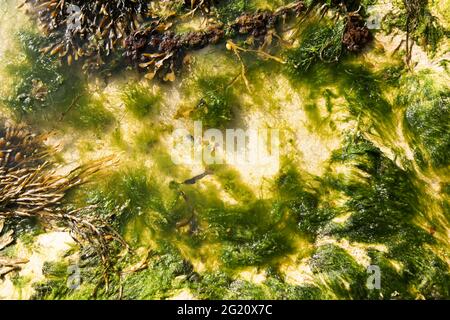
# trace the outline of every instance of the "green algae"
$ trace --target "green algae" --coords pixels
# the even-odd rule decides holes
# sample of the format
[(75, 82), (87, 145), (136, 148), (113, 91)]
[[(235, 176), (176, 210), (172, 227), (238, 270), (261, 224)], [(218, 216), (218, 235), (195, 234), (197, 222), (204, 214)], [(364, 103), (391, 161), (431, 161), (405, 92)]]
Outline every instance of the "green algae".
[(357, 241), (386, 243), (391, 238), (401, 234), (400, 239), (410, 233), (410, 238), (420, 242), (422, 232), (411, 223), (411, 219), (420, 212), (417, 190), (413, 187), (414, 183), (409, 174), (396, 166), (392, 161), (384, 157), (378, 149), (360, 136), (355, 136), (348, 140), (348, 144), (342, 149), (343, 154), (336, 153), (333, 158), (339, 161), (352, 161), (358, 169), (369, 174), (368, 178), (358, 178), (343, 184), (335, 185), (352, 198), (347, 203), (348, 209), (354, 212), (344, 226), (338, 232)]
[(291, 166), (286, 166), (281, 172), (275, 181), (279, 198), (278, 203), (280, 210), (286, 210), (289, 218), (296, 224), (299, 231), (313, 240), (324, 226), (337, 214), (326, 202), (319, 205), (319, 197), (316, 191), (307, 186), (301, 179), (297, 170)]
[(235, 280), (224, 272), (217, 272), (215, 273), (209, 273), (204, 275), (198, 283), (193, 285), (194, 289), (198, 296), (207, 299), (220, 299), (220, 297), (227, 299), (265, 299), (266, 295), (263, 287), (254, 284), (244, 280)]
[(36, 291), (32, 299), (45, 299), (50, 300), (61, 299), (65, 297), (69, 292), (67, 287), (68, 271), (68, 264), (65, 262), (45, 262), (42, 271), (46, 281), (42, 283), (35, 284), (34, 287)]
[(440, 24), (439, 20), (434, 16), (430, 10), (430, 1), (413, 1), (396, 1), (394, 4), (396, 11), (389, 12), (384, 19), (383, 30), (387, 33), (393, 32), (394, 27), (409, 33), (409, 37), (433, 56), (437, 51), (443, 39), (449, 36), (449, 30)]
[(265, 284), (270, 291), (267, 297), (268, 299), (289, 300), (318, 300), (324, 298), (324, 296), (321, 292), (319, 287), (315, 286), (307, 285), (303, 286), (293, 285), (288, 284), (277, 278), (273, 277), (266, 280)]
[(242, 14), (242, 12), (248, 11), (250, 8), (250, 1), (248, 0), (234, 0), (232, 1), (220, 2), (218, 6), (217, 7), (218, 17), (225, 22), (233, 22), (238, 16)]
[(377, 70), (370, 66), (356, 61), (351, 57), (345, 57), (339, 64), (318, 64), (301, 74), (291, 73), (289, 66), (284, 68), (292, 84), (306, 89), (310, 109), (308, 113), (312, 120), (317, 119), (315, 104), (325, 97), (325, 102), (328, 109), (339, 99), (345, 98), (345, 105), (351, 116), (348, 120), (353, 119), (358, 121), (358, 127), (381, 137), (395, 144), (395, 130), (396, 122), (394, 118), (396, 107), (390, 101), (388, 92), (398, 86), (402, 65), (396, 60), (385, 65), (379, 66)]
[(145, 168), (138, 168), (128, 169), (126, 168), (113, 173), (102, 183), (87, 190), (84, 201), (88, 203), (97, 205), (99, 214), (114, 214), (118, 225), (124, 227), (130, 219), (134, 219), (150, 211), (156, 214), (165, 211), (164, 204), (161, 199), (161, 193), (145, 170)]
[(287, 70), (292, 74), (297, 76), (302, 75), (313, 65), (318, 62), (327, 63), (337, 63), (341, 57), (343, 49), (341, 41), (344, 30), (344, 23), (341, 21), (336, 24), (330, 25), (325, 25), (314, 23), (306, 27), (306, 30), (302, 34), (302, 39), (298, 47), (288, 50), (286, 54)]
[(234, 118), (235, 109), (237, 99), (230, 87), (231, 79), (225, 75), (210, 77), (212, 76), (199, 77), (196, 81), (195, 85), (201, 97), (196, 104), (194, 108), (190, 113), (191, 120), (202, 121), (203, 126), (206, 128), (217, 128), (222, 129), (227, 127)]
[(215, 9), (218, 17), (222, 22), (227, 23), (231, 23), (235, 21), (238, 17), (244, 13), (249, 12), (254, 12), (258, 10), (273, 10), (289, 3), (291, 0), (274, 0), (270, 1), (264, 0), (231, 0), (227, 1), (220, 1), (215, 5)]
[[(59, 72), (56, 60), (40, 54), (39, 49), (43, 46), (45, 42), (44, 38), (38, 36), (27, 32), (20, 32), (18, 35), (18, 40), (20, 44), (22, 59), (17, 58), (11, 61), (5, 68), (7, 73), (17, 78), (12, 94), (4, 101), (15, 111), (21, 113), (29, 112), (41, 107), (45, 107), (48, 103), (46, 98), (47, 94), (54, 95), (58, 88), (63, 82), (63, 77)], [(39, 85), (41, 85), (41, 95), (39, 92)]]
[(227, 125), (233, 117), (233, 114), (231, 108), (226, 99), (223, 95), (219, 94), (210, 91), (205, 93), (204, 97), (200, 100), (198, 104), (192, 112), (190, 117), (194, 120), (201, 121), (208, 128), (223, 128), (227, 126)]
[(148, 153), (152, 151), (155, 146), (159, 143), (159, 132), (153, 128), (149, 128), (147, 127), (138, 132), (134, 138), (134, 142), (137, 150), (143, 153)]
[[(20, 31), (17, 36), (21, 50), (18, 57), (11, 59), (4, 70), (13, 80), (9, 94), (2, 102), (14, 111), (19, 119), (27, 118), (41, 126), (48, 126), (55, 123), (61, 123), (81, 130), (88, 129), (99, 131), (111, 124), (113, 117), (111, 113), (104, 108), (104, 100), (99, 96), (94, 96), (89, 92), (88, 83), (80, 73), (62, 65), (57, 59), (41, 53), (40, 51), (49, 40), (30, 31)], [(15, 55), (13, 51), (8, 55)]]
[(123, 284), (124, 288), (123, 295), (125, 299), (157, 299), (168, 298), (174, 290), (183, 287), (182, 283), (178, 283), (176, 279), (178, 277), (190, 275), (192, 272), (192, 266), (187, 262), (183, 258), (177, 250), (167, 243), (163, 243), (158, 251), (152, 253), (152, 259), (148, 268), (144, 271), (139, 273), (135, 273), (126, 278)]
[(325, 277), (326, 285), (330, 288), (332, 293), (340, 298), (349, 299), (361, 299), (367, 296), (367, 290), (363, 284), (365, 284), (367, 277), (366, 273), (363, 267), (356, 262), (345, 250), (333, 245), (325, 245), (319, 247), (312, 256), (311, 266), (314, 273), (319, 274)]
[(148, 87), (143, 85), (131, 83), (125, 86), (121, 95), (125, 108), (128, 111), (134, 116), (139, 119), (146, 116), (151, 112), (158, 111), (160, 106), (161, 98), (160, 94)]
[(286, 235), (287, 227), (280, 224), (279, 219), (269, 208), (263, 210), (264, 203), (258, 202), (248, 207), (222, 209), (214, 208), (210, 209), (205, 213), (209, 222), (210, 232), (217, 235), (218, 240), (223, 244), (221, 259), (225, 265), (232, 268), (245, 266), (262, 265), (267, 263), (278, 257), (281, 257), (292, 250), (292, 244), (290, 239)]
[(250, 188), (250, 187), (243, 183), (239, 173), (232, 168), (222, 165), (210, 165), (210, 170), (213, 171), (215, 176), (218, 180), (222, 186), (225, 191), (227, 192), (237, 200), (241, 202), (250, 202), (255, 200), (254, 192)]
[(443, 167), (448, 166), (450, 154), (450, 124), (442, 119), (449, 119), (450, 92), (448, 88), (439, 88), (430, 78), (426, 71), (420, 74), (412, 76), (406, 76), (402, 78), (402, 88), (409, 88), (405, 90), (397, 97), (397, 102), (406, 108), (405, 117), (406, 127), (412, 134), (409, 135), (414, 145), (417, 146), (421, 145), (425, 155), (418, 148), (416, 156), (421, 164), (427, 158), (434, 167)]
[[(433, 167), (445, 167), (449, 148), (446, 137), (449, 131), (446, 123), (448, 99), (447, 93), (420, 79), (402, 76), (404, 66), (395, 62), (377, 71), (349, 56), (324, 64), (317, 49), (305, 37), (299, 48), (289, 51), (287, 67), (270, 62), (254, 62), (247, 70), (254, 92), (252, 99), (256, 107), (266, 101), (278, 110), (283, 108), (267, 88), (267, 80), (257, 75), (260, 71), (269, 76), (281, 70), (288, 74), (293, 90), (307, 89), (303, 107), (307, 115), (305, 126), (312, 126), (322, 136), (318, 100), (324, 98), (328, 114), (336, 110), (337, 100), (343, 98), (352, 117), (369, 121), (368, 126), (358, 123), (359, 134), (350, 135), (332, 155), (326, 175), (316, 178), (298, 168), (295, 163), (283, 164), (281, 170), (271, 183), (271, 195), (263, 199), (241, 177), (238, 171), (226, 166), (211, 166), (212, 176), (192, 186), (183, 185), (181, 181), (191, 177), (186, 169), (171, 162), (169, 152), (159, 143), (162, 133), (157, 123), (149, 122), (132, 137), (133, 145), (125, 145), (119, 128), (114, 131), (113, 138), (137, 163), (105, 173), (106, 177), (88, 188), (78, 202), (96, 205), (98, 214), (112, 217), (113, 223), (133, 247), (151, 247), (148, 266), (141, 271), (125, 275), (121, 283), (116, 278), (110, 285), (110, 292), (99, 290), (97, 299), (113, 299), (122, 284), (124, 299), (164, 299), (172, 297), (180, 290), (187, 290), (198, 299), (407, 299), (422, 298), (437, 299), (449, 297), (448, 265), (431, 248), (439, 246), (438, 240), (416, 223), (415, 218), (426, 216), (425, 195), (417, 185), (415, 173), (411, 168), (401, 168), (365, 136), (374, 126), (381, 137), (391, 137), (394, 133), (393, 111), (406, 110), (404, 119), (410, 145), (418, 145), (416, 157)], [(218, 72), (219, 76), (198, 76), (188, 84), (182, 100), (198, 107), (191, 113), (192, 120), (201, 120), (209, 127), (225, 128), (233, 125), (235, 107), (244, 108), (240, 103), (243, 86), (231, 85), (234, 77), (228, 72)], [(45, 266), (46, 281), (38, 286), (35, 298), (60, 299), (89, 299), (100, 276), (99, 271), (91, 266), (82, 266), (83, 285), (81, 289), (73, 291), (67, 289), (66, 263)], [(81, 78), (67, 92), (60, 91), (66, 108), (73, 100), (72, 90), (86, 93), (65, 116), (64, 125), (100, 130), (112, 120), (107, 116), (93, 116), (96, 110), (102, 110), (103, 98), (91, 98)], [(380, 290), (369, 290), (365, 286), (368, 275), (365, 268), (347, 251), (334, 244), (317, 245), (316, 241), (324, 237), (367, 244), (384, 244), (388, 251), (366, 250), (372, 264), (381, 267), (382, 283)], [(121, 97), (126, 109), (138, 120), (153, 114), (161, 105), (161, 96), (143, 85), (131, 84), (124, 88)], [(294, 285), (287, 282), (279, 269), (286, 257), (293, 254), (308, 258), (314, 284)], [(240, 12), (254, 6), (267, 6), (266, 1), (230, 1), (218, 7), (224, 20), (232, 20)], [(266, 279), (260, 284), (239, 278), (239, 272), (251, 266), (265, 273)], [(54, 107), (33, 99), (30, 109), (19, 111), (33, 114), (35, 109), (49, 111)], [(401, 88), (397, 103), (391, 103), (385, 92)], [(329, 41), (335, 39), (332, 26), (316, 39)], [(59, 65), (46, 73), (50, 82), (58, 77)], [(326, 53), (336, 58), (339, 53), (337, 46), (327, 47)], [(195, 270), (194, 264), (200, 260), (206, 264), (206, 271)], [(330, 193), (337, 194), (342, 203), (327, 202)], [(332, 220), (343, 213), (348, 214), (346, 221), (337, 223)], [(338, 165), (349, 169), (350, 173), (340, 174), (334, 171)], [(136, 261), (138, 257), (134, 256), (120, 266), (125, 268)], [(233, 205), (223, 200), (222, 191), (233, 198)], [(141, 165), (147, 158), (156, 164), (150, 168)], [(178, 228), (177, 224), (190, 218), (187, 227)], [(202, 260), (201, 250), (206, 250), (209, 259)], [(64, 87), (66, 80), (58, 81), (56, 87)], [(307, 239), (299, 249), (296, 241)], [(319, 32), (324, 28), (318, 27), (310, 31)], [(24, 93), (33, 90), (24, 86)], [(48, 121), (56, 118), (47, 114)]]
[[(447, 276), (445, 264), (437, 255), (426, 249), (425, 244), (433, 244), (437, 241), (427, 232), (415, 224), (413, 219), (424, 210), (419, 203), (419, 192), (414, 186), (411, 174), (399, 168), (390, 160), (384, 157), (378, 149), (360, 137), (351, 140), (354, 147), (347, 146), (342, 150), (346, 153), (340, 155), (336, 154), (335, 159), (339, 161), (352, 161), (355, 166), (369, 174), (368, 178), (355, 177), (355, 182), (335, 184), (351, 197), (346, 206), (352, 213), (344, 225), (333, 228), (328, 232), (359, 242), (374, 243), (382, 243), (388, 246), (389, 252), (384, 255), (380, 253), (373, 255), (379, 259), (393, 259), (404, 264), (404, 270), (400, 273), (395, 274), (391, 267), (386, 270), (390, 278), (396, 283), (395, 287), (402, 291), (402, 299), (414, 296), (410, 288), (422, 282), (424, 290), (420, 290), (421, 294), (430, 298), (447, 295), (448, 288), (434, 284), (435, 280)], [(392, 288), (386, 287), (385, 292), (385, 297), (394, 294)], [(430, 269), (426, 270), (427, 263)]]
[[(344, 206), (353, 213), (342, 227), (330, 223), (336, 212), (321, 215), (318, 198), (293, 167), (286, 166), (273, 182), (279, 193), (277, 201), (258, 201), (253, 204), (237, 206), (224, 205), (210, 192), (208, 199), (203, 199), (203, 193), (186, 191), (196, 207), (200, 226), (206, 220), (208, 228), (203, 236), (197, 235), (200, 247), (216, 242), (221, 245), (220, 259), (231, 273), (194, 273), (188, 263), (180, 255), (174, 261), (171, 255), (152, 260), (152, 267), (125, 280), (125, 297), (144, 299), (170, 297), (176, 290), (188, 288), (201, 298), (258, 298), (279, 297), (304, 299), (331, 297), (360, 299), (381, 297), (378, 291), (370, 291), (364, 286), (368, 273), (346, 252), (335, 246), (319, 247), (312, 257), (311, 265), (315, 275), (321, 279), (316, 287), (295, 286), (270, 278), (262, 286), (234, 278), (233, 271), (248, 266), (277, 266), (279, 258), (293, 251), (293, 245), (289, 238), (297, 232), (308, 235), (317, 235), (324, 232), (356, 241), (387, 244), (390, 250), (387, 254), (379, 252), (373, 256), (373, 263), (380, 265), (391, 283), (382, 290), (383, 297), (414, 298), (414, 289), (425, 283), (418, 290), (426, 297), (441, 297), (447, 294), (446, 287), (439, 284), (446, 281), (445, 267), (441, 259), (421, 246), (426, 242), (433, 243), (432, 239), (412, 223), (411, 218), (417, 213), (417, 198), (408, 175), (383, 156), (379, 149), (360, 136), (348, 138), (347, 145), (333, 155), (333, 161), (349, 163), (370, 174), (369, 183), (362, 182), (360, 175), (346, 184), (335, 180), (331, 185), (352, 197)], [(134, 194), (140, 194), (149, 199), (148, 183), (138, 177), (141, 173), (124, 178), (124, 184), (114, 182), (120, 190), (129, 189)], [(178, 205), (174, 205), (169, 211), (173, 213), (170, 226), (185, 215), (180, 212), (186, 209), (185, 202), (178, 200)], [(283, 208), (289, 208), (288, 218), (299, 222), (299, 229), (286, 227), (297, 224), (285, 223), (286, 217)], [(399, 272), (389, 263), (391, 259), (402, 262), (407, 268)], [(146, 207), (136, 201), (132, 207)], [(137, 295), (136, 286), (145, 284)], [(146, 224), (145, 228), (154, 228), (155, 224)], [(188, 238), (185, 243), (195, 245)], [(414, 254), (405, 253), (411, 251), (416, 246)]]
[[(293, 217), (285, 214), (287, 203), (282, 203), (276, 199), (264, 201), (246, 197), (242, 197), (242, 189), (236, 189), (241, 191), (241, 196), (237, 198), (240, 204), (232, 205), (226, 204), (215, 197), (210, 188), (207, 200), (202, 194), (195, 195), (191, 193), (187, 194), (192, 201), (196, 213), (199, 226), (207, 225), (207, 230), (202, 227), (196, 231), (196, 236), (200, 241), (197, 245), (207, 245), (211, 243), (219, 244), (221, 248), (220, 259), (227, 268), (247, 267), (255, 265), (259, 266), (276, 263), (281, 258), (294, 250), (296, 240), (301, 235), (297, 235), (296, 223), (290, 223)], [(227, 180), (231, 176), (227, 175)]]

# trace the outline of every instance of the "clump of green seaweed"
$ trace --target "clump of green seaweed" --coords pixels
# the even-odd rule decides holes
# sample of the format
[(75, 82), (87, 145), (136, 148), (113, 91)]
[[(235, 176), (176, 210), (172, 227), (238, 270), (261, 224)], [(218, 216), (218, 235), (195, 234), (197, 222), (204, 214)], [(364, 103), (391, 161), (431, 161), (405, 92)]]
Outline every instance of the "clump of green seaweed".
[(408, 64), (411, 58), (412, 50), (414, 44), (418, 44), (433, 56), (437, 51), (442, 40), (449, 36), (449, 30), (446, 30), (439, 22), (436, 16), (433, 15), (429, 7), (429, 1), (423, 0), (405, 1), (396, 2), (394, 11), (387, 14), (384, 20), (383, 28), (389, 33), (394, 28), (398, 28), (406, 33), (404, 44), (405, 46), (406, 60)]
[(23, 64), (15, 63), (11, 63), (6, 67), (6, 71), (12, 75), (20, 75), (20, 78), (15, 85), (12, 94), (6, 98), (6, 102), (14, 111), (23, 113), (32, 111), (42, 107), (49, 103), (48, 98), (54, 95), (63, 82), (63, 77), (60, 73), (57, 65), (51, 57), (46, 56), (39, 54), (39, 48), (44, 42), (43, 38), (34, 37), (29, 33), (23, 32), (18, 34), (18, 37), (24, 57), (27, 61)]
[(124, 87), (122, 95), (122, 100), (126, 109), (127, 110), (132, 113), (135, 117), (140, 118), (147, 116), (152, 111), (156, 111), (158, 110), (161, 98), (159, 94), (155, 92), (150, 88), (142, 85), (131, 83)]
[(303, 36), (305, 40), (301, 42), (300, 46), (287, 52), (287, 64), (290, 71), (294, 74), (301, 73), (308, 70), (310, 66), (318, 61), (329, 63), (340, 61), (339, 60), (342, 54), (342, 38), (344, 30), (344, 23), (341, 21), (336, 24), (329, 26), (315, 25), (307, 29)]
[(227, 77), (205, 77), (199, 79), (195, 84), (198, 88), (199, 93), (201, 96), (193, 110), (190, 113), (190, 117), (194, 120), (200, 120), (205, 127), (210, 128), (225, 128), (234, 119), (234, 115), (237, 104), (237, 99), (230, 87), (232, 85)]
[(73, 69), (62, 66), (58, 60), (41, 53), (39, 49), (50, 40), (29, 31), (20, 31), (18, 35), (18, 44), (21, 49), (20, 56), (10, 59), (7, 63), (5, 70), (12, 80), (11, 88), (1, 100), (7, 106), (12, 110), (19, 119), (30, 117), (41, 125), (55, 120), (76, 128), (97, 130), (109, 125), (114, 117), (103, 106), (102, 99), (94, 96), (89, 91), (86, 79)]
[[(421, 228), (414, 223), (414, 218), (423, 215), (418, 192), (410, 173), (398, 167), (383, 155), (380, 150), (359, 135), (349, 137), (347, 144), (338, 152), (334, 156), (334, 162), (350, 161), (360, 170), (369, 175), (365, 178), (355, 173), (354, 178), (344, 184), (341, 179), (333, 179), (331, 183), (350, 197), (345, 206), (351, 214), (344, 224), (331, 226), (328, 232), (355, 241), (367, 243), (382, 243), (387, 245), (389, 250), (382, 259), (392, 259), (404, 263), (405, 269), (397, 275), (396, 285), (399, 289), (404, 288), (404, 298), (410, 297), (413, 293), (413, 287), (421, 283), (422, 288), (421, 293), (432, 298), (448, 296), (448, 289), (441, 285), (440, 278), (448, 276), (444, 261), (427, 248), (427, 244), (433, 244), (437, 241), (429, 231)], [(384, 297), (393, 295), (392, 288), (383, 288)], [(434, 262), (428, 272), (423, 270), (430, 259)], [(422, 270), (422, 272), (416, 272), (412, 270)]]
[(440, 88), (434, 84), (430, 77), (425, 71), (420, 74), (405, 76), (402, 80), (403, 93), (397, 97), (397, 101), (406, 108), (405, 117), (405, 122), (407, 127), (413, 134), (411, 137), (415, 146), (421, 145), (426, 154), (422, 155), (418, 154), (419, 159), (428, 159), (433, 166), (442, 168), (449, 164), (450, 150), (450, 124), (442, 119), (449, 119), (450, 91), (444, 88)]

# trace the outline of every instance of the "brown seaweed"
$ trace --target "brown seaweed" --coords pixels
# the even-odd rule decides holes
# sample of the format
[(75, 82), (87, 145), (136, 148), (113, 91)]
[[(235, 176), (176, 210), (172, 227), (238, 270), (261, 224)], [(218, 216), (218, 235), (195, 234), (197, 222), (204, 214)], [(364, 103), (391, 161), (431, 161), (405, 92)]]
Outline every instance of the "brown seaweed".
[(113, 243), (127, 246), (120, 236), (109, 224), (106, 218), (97, 214), (93, 206), (71, 209), (64, 203), (67, 193), (76, 187), (86, 182), (88, 178), (100, 170), (111, 159), (104, 159), (80, 166), (65, 174), (58, 174), (52, 159), (55, 150), (45, 145), (46, 136), (33, 134), (23, 126), (11, 125), (0, 125), (0, 219), (13, 219), (36, 218), (47, 228), (58, 228), (62, 227), (69, 230), (72, 236), (80, 245), (92, 248), (101, 259), (105, 270), (105, 276), (112, 266), (110, 262), (114, 251)]
[[(164, 4), (164, 2), (137, 0), (124, 0), (113, 2), (104, 0), (88, 1), (77, 0), (70, 3), (63, 0), (26, 0), (38, 17), (41, 25), (53, 41), (43, 51), (66, 59), (69, 65), (75, 60), (83, 60), (83, 67), (91, 71), (107, 66), (109, 61), (113, 58), (132, 66), (143, 72), (148, 79), (152, 79), (156, 76), (165, 81), (173, 81), (183, 66), (187, 53), (220, 43), (234, 43), (239, 38), (244, 38), (248, 49), (267, 53), (268, 47), (278, 41), (283, 44), (282, 35), (288, 21), (307, 15), (313, 9), (301, 1), (296, 1), (272, 11), (260, 11), (244, 13), (231, 22), (223, 23), (214, 17), (212, 8), (216, 2), (211, 0), (185, 0), (182, 4), (193, 15), (197, 10), (208, 14), (210, 18), (204, 30), (178, 34), (173, 31), (173, 26), (184, 18), (173, 13), (167, 17), (160, 17), (151, 8), (150, 4)], [(360, 51), (370, 40), (371, 36), (361, 17), (356, 13), (347, 14), (346, 7), (340, 3), (334, 3), (339, 15), (347, 15), (345, 32), (342, 41), (345, 48), (352, 52)], [(77, 15), (77, 26), (68, 28), (68, 24), (73, 23), (73, 14)], [(330, 7), (325, 5), (318, 10), (324, 13)]]

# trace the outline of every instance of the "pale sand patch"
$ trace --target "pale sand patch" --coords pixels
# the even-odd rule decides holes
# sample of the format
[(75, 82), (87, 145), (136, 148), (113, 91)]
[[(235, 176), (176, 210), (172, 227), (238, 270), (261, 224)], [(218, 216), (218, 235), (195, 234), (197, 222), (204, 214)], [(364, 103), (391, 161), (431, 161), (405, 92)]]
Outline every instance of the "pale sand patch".
[(433, 15), (437, 17), (440, 24), (448, 30), (450, 27), (450, 0), (435, 0), (429, 2), (430, 9)]
[[(450, 59), (450, 53), (448, 50), (448, 42), (443, 44), (442, 44), (440, 49), (434, 58), (430, 59), (426, 52), (419, 46), (415, 43), (412, 49), (411, 60), (410, 65), (412, 65), (415, 72), (428, 69), (432, 70), (440, 74), (445, 79), (436, 79), (443, 81), (448, 81), (450, 77), (441, 63), (442, 61)], [(397, 30), (391, 34), (376, 33), (375, 37), (376, 41), (383, 45), (384, 48), (388, 54), (393, 54), (397, 48), (405, 49), (405, 42), (400, 46), (401, 42), (406, 39), (406, 34), (400, 30)]]
[(332, 220), (333, 223), (342, 224), (343, 224), (351, 217), (352, 213), (350, 212), (349, 212), (338, 216), (333, 219)]
[[(272, 178), (279, 172), (281, 157), (288, 157), (298, 165), (300, 170), (311, 176), (319, 176), (323, 174), (332, 152), (340, 147), (342, 140), (342, 134), (355, 125), (348, 112), (339, 106), (342, 101), (336, 101), (336, 105), (331, 116), (326, 109), (325, 99), (320, 99), (316, 102), (318, 122), (311, 120), (305, 109), (307, 104), (311, 102), (304, 96), (308, 94), (294, 88), (285, 76), (277, 74), (266, 80), (269, 90), (264, 94), (270, 94), (273, 105), (269, 103), (262, 106), (253, 104), (253, 107), (243, 111), (241, 116), (247, 128), (254, 129), (268, 128), (278, 130), (280, 138), (279, 152), (280, 156), (280, 161), (260, 166), (236, 166), (247, 184), (254, 187), (259, 187), (264, 184), (264, 180)], [(331, 129), (331, 122), (337, 127)], [(252, 105), (251, 100), (246, 103)]]
[(179, 241), (177, 244), (182, 256), (187, 258), (192, 264), (194, 271), (198, 273), (219, 270), (221, 265), (218, 255), (219, 255), (221, 250), (220, 245), (216, 244), (212, 244), (204, 245), (202, 247), (194, 249), (185, 244)]
[(168, 300), (196, 300), (195, 296), (187, 289), (182, 289), (175, 293), (174, 295), (167, 299)]
[(17, 257), (25, 258), (30, 261), (23, 265), (18, 275), (23, 278), (29, 280), (22, 288), (16, 288), (11, 279), (11, 274), (8, 274), (3, 281), (0, 281), (0, 299), (29, 299), (35, 291), (32, 285), (45, 279), (42, 269), (45, 262), (53, 262), (60, 261), (66, 252), (75, 246), (75, 242), (68, 232), (52, 232), (43, 234), (37, 236), (31, 248), (26, 247), (22, 242), (17, 243)]
[(299, 285), (303, 286), (309, 284), (314, 284), (314, 275), (309, 264), (309, 258), (303, 258), (300, 263), (296, 264), (291, 264), (280, 267), (280, 272), (284, 273), (286, 283), (293, 285)]
[(242, 271), (238, 274), (238, 278), (242, 279), (255, 284), (259, 284), (263, 283), (266, 279), (267, 275), (266, 275), (265, 271), (260, 271), (259, 272), (257, 268), (247, 268), (246, 270)]
[(338, 240), (330, 237), (324, 237), (317, 240), (316, 243), (317, 246), (322, 246), (328, 244), (333, 244), (343, 249), (350, 255), (354, 258), (356, 262), (365, 267), (369, 266), (371, 261), (370, 257), (366, 254), (368, 249), (374, 249), (383, 252), (388, 252), (387, 246), (383, 244), (367, 244), (355, 242), (350, 242), (346, 239), (342, 239)]
[(28, 16), (26, 16), (24, 10), (17, 9), (17, 6), (23, 1), (17, 0), (3, 0), (0, 4), (0, 44), (1, 42), (0, 51), (0, 59), (2, 59), (6, 51), (15, 46), (14, 37), (15, 33), (19, 30), (24, 27), (28, 27), (31, 25)]
[[(16, 50), (17, 44), (15, 38), (16, 32), (22, 28), (28, 29), (31, 25), (29, 18), (25, 15), (24, 11), (16, 8), (22, 2), (18, 0), (1, 0), (0, 5), (0, 64), (4, 65), (9, 62), (6, 57), (6, 53), (11, 50)], [(9, 86), (11, 80), (4, 76), (2, 68), (0, 68), (0, 97), (2, 98), (8, 94), (7, 89)], [(0, 117), (11, 118), (12, 114), (10, 110), (9, 110), (0, 103)]]

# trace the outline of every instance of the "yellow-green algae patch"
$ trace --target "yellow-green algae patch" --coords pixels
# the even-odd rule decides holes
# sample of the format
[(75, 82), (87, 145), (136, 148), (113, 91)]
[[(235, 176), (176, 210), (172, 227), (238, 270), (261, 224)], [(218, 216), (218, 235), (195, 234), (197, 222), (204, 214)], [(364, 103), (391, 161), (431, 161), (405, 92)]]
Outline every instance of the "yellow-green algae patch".
[[(395, 43), (377, 32), (374, 46), (359, 57), (342, 57), (339, 63), (314, 63), (306, 72), (290, 69), (302, 55), (293, 48), (279, 54), (294, 64), (260, 60), (252, 53), (242, 54), (249, 86), (245, 84), (239, 59), (224, 44), (202, 50), (189, 57), (190, 67), (173, 83), (150, 82), (126, 73), (108, 81), (87, 79), (73, 67), (62, 67), (55, 58), (44, 61), (48, 67), (33, 74), (42, 78), (31, 87), (23, 80), (25, 99), (30, 98), (29, 110), (12, 109), (15, 116), (40, 130), (54, 130), (53, 140), (61, 144), (61, 161), (72, 164), (88, 162), (106, 156), (114, 156), (115, 165), (104, 169), (101, 177), (72, 194), (74, 204), (96, 204), (99, 214), (114, 214), (114, 224), (135, 251), (122, 267), (129, 270), (149, 255), (142, 270), (125, 274), (122, 285), (124, 299), (187, 298), (305, 299), (324, 298), (386, 299), (393, 298), (448, 298), (448, 233), (449, 187), (447, 125), (441, 120), (448, 116), (447, 75), (444, 67), (436, 68), (429, 75), (406, 70), (401, 57), (392, 51)], [(193, 120), (203, 120), (206, 127), (251, 129), (274, 128), (280, 130), (280, 161), (265, 166), (186, 164), (175, 165), (171, 159), (171, 135), (174, 129), (183, 128), (193, 134)], [(20, 37), (11, 37), (0, 57), (16, 57), (1, 73), (7, 97), (15, 93), (10, 83), (21, 84), (21, 76), (30, 74), (42, 57), (32, 50), (27, 56), (27, 42), (44, 41), (29, 24)], [(54, 264), (34, 296), (41, 298), (88, 298), (94, 286), (85, 282), (80, 290), (68, 290), (65, 285), (67, 277), (63, 267)], [(256, 1), (232, 1), (235, 7), (227, 6), (217, 8), (224, 17), (232, 17), (239, 10), (272, 9), (287, 1)], [(371, 291), (366, 287), (367, 265), (379, 265), (382, 271), (382, 289)], [(190, 186), (182, 182), (209, 169), (212, 173)], [(14, 290), (8, 297), (30, 298), (32, 293)], [(47, 80), (55, 84), (55, 92), (43, 93)], [(414, 48), (413, 62), (427, 54)], [(98, 298), (117, 298), (113, 293), (100, 292)], [(180, 25), (179, 31), (200, 28), (196, 25)], [(30, 279), (16, 277), (16, 288)], [(423, 92), (407, 95), (415, 88)]]

